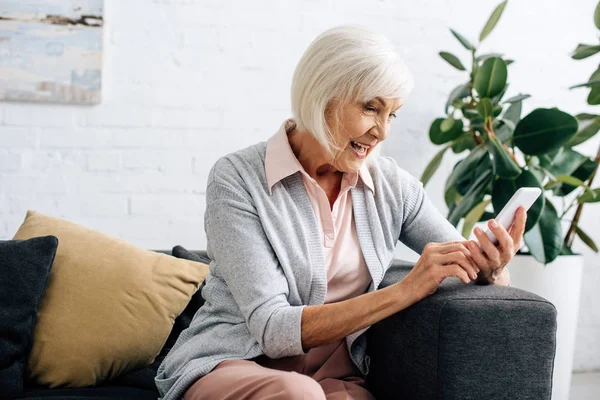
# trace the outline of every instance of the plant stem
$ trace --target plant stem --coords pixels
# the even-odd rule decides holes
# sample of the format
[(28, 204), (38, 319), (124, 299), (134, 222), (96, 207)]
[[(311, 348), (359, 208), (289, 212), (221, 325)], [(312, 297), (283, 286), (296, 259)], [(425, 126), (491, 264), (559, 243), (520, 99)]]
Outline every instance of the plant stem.
[[(562, 213), (559, 219), (561, 219), (562, 220), (564, 215), (577, 203), (577, 197), (579, 197), (579, 194), (569, 205), (566, 210)], [(564, 208), (564, 195), (563, 197), (563, 210)]]
[[(576, 231), (575, 228), (581, 215), (582, 210), (584, 203), (579, 203), (579, 204), (574, 217), (565, 238), (564, 244), (570, 248), (574, 239)], [(589, 188), (590, 187), (598, 169), (598, 163), (600, 163), (600, 146), (597, 153), (595, 158), (596, 166), (589, 179), (587, 184)]]
[(473, 136), (473, 140), (475, 141), (476, 145), (482, 144), (483, 143), (483, 139), (482, 141), (481, 136), (476, 134), (476, 130), (472, 128), (469, 129)]
[[(488, 118), (484, 124), (484, 129), (488, 135), (489, 139), (492, 140), (497, 138), (493, 126), (493, 118), (489, 117)], [(512, 158), (516, 165), (520, 166), (514, 154), (509, 149), (506, 144), (502, 143), (499, 141), (511, 158)]]

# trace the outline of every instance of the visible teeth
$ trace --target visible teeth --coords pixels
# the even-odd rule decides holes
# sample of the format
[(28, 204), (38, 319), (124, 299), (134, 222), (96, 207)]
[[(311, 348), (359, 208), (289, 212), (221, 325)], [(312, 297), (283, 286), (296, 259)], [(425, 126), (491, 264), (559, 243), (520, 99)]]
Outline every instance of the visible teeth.
[(352, 141), (351, 140), (351, 144), (355, 151), (359, 153), (360, 154), (362, 154), (366, 153), (367, 149), (368, 148), (356, 142)]
[(362, 148), (367, 149), (369, 148), (369, 146), (363, 145), (357, 142), (353, 141), (351, 141), (353, 144)]

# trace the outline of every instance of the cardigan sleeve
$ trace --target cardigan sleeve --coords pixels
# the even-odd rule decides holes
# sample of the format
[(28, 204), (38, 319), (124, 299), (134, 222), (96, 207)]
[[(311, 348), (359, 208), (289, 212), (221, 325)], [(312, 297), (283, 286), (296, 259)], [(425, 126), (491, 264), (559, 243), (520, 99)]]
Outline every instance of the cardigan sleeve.
[(302, 310), (306, 305), (291, 306), (287, 299), (289, 292), (288, 282), (265, 233), (251, 197), (241, 182), (237, 183), (237, 178), (226, 177), (222, 179), (215, 175), (214, 169), (210, 174), (206, 197), (205, 227), (207, 238), (207, 254), (215, 264), (214, 275), (225, 281), (230, 293), (214, 293), (210, 296), (232, 295), (246, 321), (247, 326), (251, 334), (260, 345), (264, 354), (271, 358), (276, 358), (304, 354), (301, 339), (301, 322)]
[(422, 182), (410, 174), (406, 173), (407, 177), (402, 188), (403, 208), (403, 221), (399, 240), (418, 254), (422, 254), (424, 248), (427, 243), (432, 242), (466, 241), (459, 231), (444, 217), (431, 201), (424, 188)]

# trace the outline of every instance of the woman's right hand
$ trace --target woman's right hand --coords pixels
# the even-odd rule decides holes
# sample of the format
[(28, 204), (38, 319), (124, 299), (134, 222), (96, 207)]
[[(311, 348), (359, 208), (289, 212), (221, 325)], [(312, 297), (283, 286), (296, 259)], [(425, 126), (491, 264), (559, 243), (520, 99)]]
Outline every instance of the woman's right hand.
[(463, 242), (445, 242), (441, 243), (431, 242), (425, 246), (421, 256), (407, 276), (398, 283), (410, 296), (415, 302), (417, 302), (434, 293), (444, 279), (451, 276), (459, 278), (466, 284), (476, 279), (479, 270), (473, 261), (470, 252)]

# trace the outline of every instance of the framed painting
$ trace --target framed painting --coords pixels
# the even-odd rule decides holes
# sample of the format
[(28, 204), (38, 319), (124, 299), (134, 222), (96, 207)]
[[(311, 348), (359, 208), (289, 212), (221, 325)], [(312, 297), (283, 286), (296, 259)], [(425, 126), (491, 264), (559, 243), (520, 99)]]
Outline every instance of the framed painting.
[(96, 104), (101, 101), (102, 61), (103, 0), (2, 0), (0, 10), (0, 101), (22, 101), (85, 104)]

